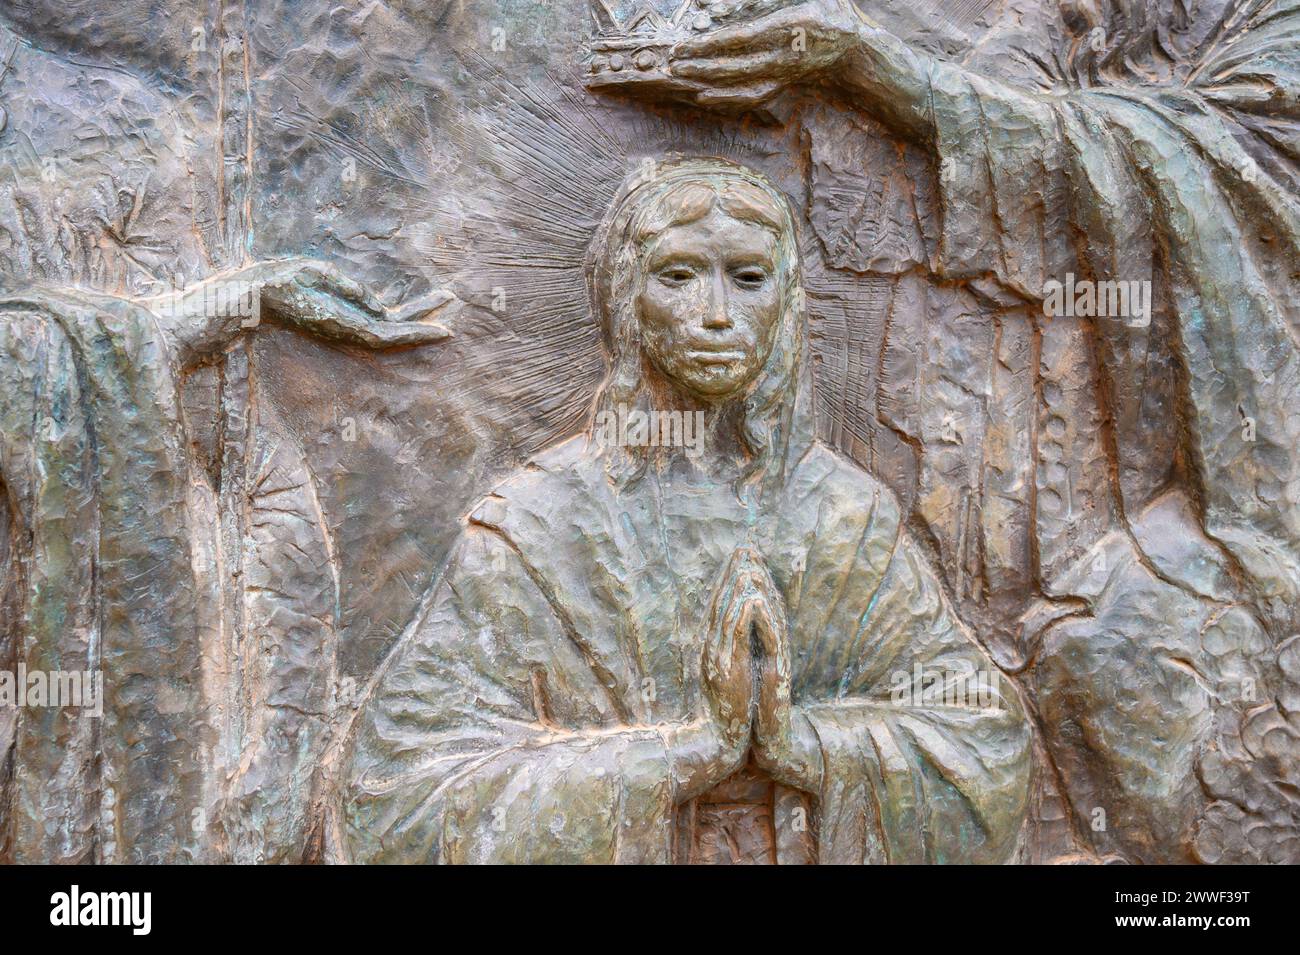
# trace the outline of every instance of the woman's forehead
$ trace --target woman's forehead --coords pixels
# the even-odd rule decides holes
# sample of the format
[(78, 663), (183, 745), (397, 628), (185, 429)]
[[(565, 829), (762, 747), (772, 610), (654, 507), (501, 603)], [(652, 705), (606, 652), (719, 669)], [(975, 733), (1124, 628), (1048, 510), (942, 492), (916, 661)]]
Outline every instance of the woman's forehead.
[(648, 238), (643, 248), (648, 256), (657, 257), (669, 253), (688, 252), (704, 256), (722, 253), (744, 252), (774, 259), (778, 238), (771, 226), (745, 218), (738, 217), (719, 207), (714, 207), (707, 215), (694, 221), (670, 225)]
[(659, 194), (656, 204), (679, 207), (684, 209), (709, 205), (720, 205), (729, 210), (750, 217), (771, 219), (773, 225), (784, 224), (789, 216), (786, 200), (775, 190), (738, 175), (721, 175), (689, 179), (672, 185)]

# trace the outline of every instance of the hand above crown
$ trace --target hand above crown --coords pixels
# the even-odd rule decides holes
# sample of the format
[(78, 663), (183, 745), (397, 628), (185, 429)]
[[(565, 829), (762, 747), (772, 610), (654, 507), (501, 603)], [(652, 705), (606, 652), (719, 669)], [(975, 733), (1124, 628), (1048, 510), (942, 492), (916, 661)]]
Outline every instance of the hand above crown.
[[(933, 134), (932, 100), (939, 93), (931, 87), (934, 62), (862, 14), (851, 0), (753, 0), (749, 3), (725, 0), (707, 4), (691, 23), (683, 24), (692, 34), (673, 43), (669, 37), (620, 57), (614, 70), (611, 57), (595, 56), (587, 83), (594, 89), (615, 90), (686, 102), (728, 112), (740, 112), (759, 107), (790, 87), (808, 83), (833, 82), (845, 99), (910, 138), (929, 139)], [(601, 42), (628, 46), (606, 34)]]
[(760, 4), (757, 10), (741, 6), (719, 26), (677, 43), (668, 57), (668, 74), (701, 105), (728, 108), (749, 108), (769, 100), (787, 86), (821, 78), (858, 46), (864, 21), (850, 0), (808, 0), (761, 13), (767, 4)]

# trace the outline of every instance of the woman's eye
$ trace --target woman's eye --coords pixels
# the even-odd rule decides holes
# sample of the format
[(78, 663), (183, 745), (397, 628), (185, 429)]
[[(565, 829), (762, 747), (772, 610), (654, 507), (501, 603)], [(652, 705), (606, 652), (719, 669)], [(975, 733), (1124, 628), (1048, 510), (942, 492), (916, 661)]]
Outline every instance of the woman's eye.
[(669, 285), (678, 286), (682, 285), (690, 281), (694, 277), (694, 273), (690, 270), (686, 268), (677, 267), (663, 270), (659, 273), (660, 279)]
[(737, 285), (745, 289), (754, 290), (762, 287), (768, 277), (762, 269), (743, 269), (733, 273), (733, 278)]

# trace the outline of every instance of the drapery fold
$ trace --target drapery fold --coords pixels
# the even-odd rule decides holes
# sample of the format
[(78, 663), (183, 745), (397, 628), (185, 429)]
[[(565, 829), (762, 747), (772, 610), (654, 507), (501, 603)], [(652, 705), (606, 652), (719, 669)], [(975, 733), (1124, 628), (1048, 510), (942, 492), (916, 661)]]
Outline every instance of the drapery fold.
[[(1294, 262), (1300, 252), (1300, 215), (1287, 170), (1296, 158), (1297, 39), (1300, 34), (1300, 5), (1288, 0), (1259, 22), (1242, 21), (1233, 36), (1194, 70), (1186, 84), (1103, 86), (1047, 94), (1031, 93), (945, 63), (932, 65), (933, 111), (941, 168), (942, 233), (937, 255), (942, 274), (959, 279), (992, 273), (1031, 301), (1042, 301), (1046, 283), (1075, 275), (1079, 280), (1153, 282), (1157, 302), (1167, 297), (1173, 321), (1171, 345), (1186, 372), (1178, 399), (1191, 479), (1202, 488), (1205, 529), (1228, 549), (1250, 577), (1259, 609), (1282, 633), (1294, 630), (1300, 617), (1300, 417), (1294, 413), (1300, 389)], [(1102, 375), (1114, 404), (1121, 474), (1143, 444), (1125, 438), (1136, 427), (1150, 330), (1115, 315), (1096, 321)], [(1147, 500), (1126, 498), (1124, 505), (1135, 513)]]
[[(651, 476), (635, 489), (612, 490), (602, 469), (578, 438), (552, 450), (476, 508), (426, 615), (405, 637), (366, 708), (354, 747), (346, 818), (354, 861), (662, 862), (674, 857), (675, 812), (670, 757), (659, 731), (692, 718), (701, 691), (697, 629), (711, 582), (743, 535), (743, 524), (701, 497), (662, 493)], [(813, 798), (821, 862), (1003, 862), (1013, 851), (1023, 817), (1028, 781), (1028, 732), (1018, 701), (948, 607), (937, 579), (906, 532), (888, 490), (817, 445), (792, 470), (759, 546), (789, 605), (795, 700), (812, 721), (825, 757), (826, 783)], [(982, 671), (995, 687), (983, 705), (897, 699), (896, 687), (920, 672), (949, 683)]]

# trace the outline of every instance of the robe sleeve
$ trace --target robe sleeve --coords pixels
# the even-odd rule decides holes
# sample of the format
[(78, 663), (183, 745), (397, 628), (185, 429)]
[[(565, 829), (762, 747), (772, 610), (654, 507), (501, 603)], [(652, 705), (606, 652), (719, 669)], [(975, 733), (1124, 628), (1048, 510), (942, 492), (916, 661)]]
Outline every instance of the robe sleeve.
[[(23, 860), (170, 862), (193, 860), (201, 853), (195, 821), (204, 807), (205, 756), (212, 709), (203, 705), (201, 644), (209, 623), (200, 604), (185, 439), (170, 346), (154, 315), (130, 302), (90, 292), (26, 287), (0, 297), (0, 407), (0, 488), (12, 482), (18, 512), (10, 518), (26, 531), (30, 577), (15, 594), (13, 655), (33, 670), (97, 671), (103, 676), (102, 721), (79, 717), (61, 707), (29, 708), (19, 714), (14, 743), (13, 854)], [(16, 416), (28, 407), (26, 423)]]
[(903, 531), (879, 587), (870, 599), (855, 636), (847, 645), (846, 675), (837, 698), (801, 704), (818, 736), (823, 754), (824, 780), (819, 799), (818, 826), (819, 859), (824, 863), (992, 863), (1005, 861), (1014, 850), (1027, 803), (1029, 771), (1029, 731), (1017, 696), (948, 608), (936, 577), (908, 534)]
[(674, 797), (667, 746), (654, 728), (626, 726), (609, 710), (608, 696), (566, 630), (566, 626), (506, 539), (497, 531), (472, 524), (455, 550), (426, 615), (400, 647), (366, 707), (354, 746), (346, 820), (352, 856), (355, 862), (450, 863), (652, 863), (670, 860)]

